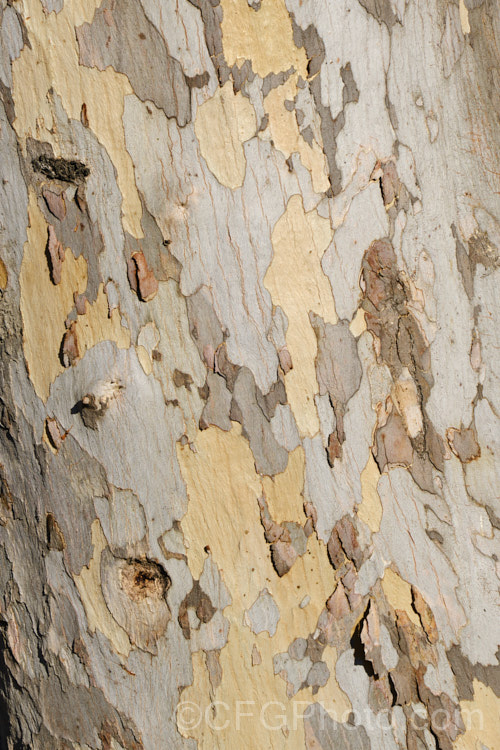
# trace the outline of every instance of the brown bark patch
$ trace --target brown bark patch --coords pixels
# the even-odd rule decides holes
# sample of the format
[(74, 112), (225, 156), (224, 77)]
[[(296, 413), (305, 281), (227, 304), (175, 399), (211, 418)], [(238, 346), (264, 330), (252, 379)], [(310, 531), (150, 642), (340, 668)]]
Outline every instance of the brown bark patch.
[(143, 252), (139, 251), (132, 254), (128, 262), (128, 275), (130, 286), (137, 294), (140, 300), (146, 302), (152, 300), (157, 293), (159, 284), (153, 272), (149, 267)]
[(472, 428), (461, 427), (460, 429), (453, 428), (449, 428), (446, 433), (450, 447), (455, 456), (457, 456), (462, 463), (468, 463), (480, 457), (481, 453), (480, 447), (477, 441), (476, 431)]

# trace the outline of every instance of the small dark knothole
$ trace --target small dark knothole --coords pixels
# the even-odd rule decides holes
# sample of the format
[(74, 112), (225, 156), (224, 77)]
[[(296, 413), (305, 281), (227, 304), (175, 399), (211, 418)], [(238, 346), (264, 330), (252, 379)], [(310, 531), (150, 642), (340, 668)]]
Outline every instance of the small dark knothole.
[(149, 560), (137, 560), (131, 559), (126, 562), (121, 571), (121, 584), (123, 589), (133, 601), (139, 602), (147, 598), (160, 599), (164, 598), (171, 582), (169, 577), (162, 567), (158, 564)]
[(85, 180), (90, 173), (90, 169), (84, 164), (78, 161), (52, 157), (42, 154), (31, 161), (34, 171), (38, 172), (51, 179), (74, 183), (79, 183)]

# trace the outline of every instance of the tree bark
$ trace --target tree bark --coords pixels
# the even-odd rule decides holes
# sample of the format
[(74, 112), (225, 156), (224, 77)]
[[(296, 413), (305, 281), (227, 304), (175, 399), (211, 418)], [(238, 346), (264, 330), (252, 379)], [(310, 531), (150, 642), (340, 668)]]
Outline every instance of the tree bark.
[(225, 748), (305, 748), (309, 750), (493, 750), (500, 747), (498, 637), (500, 510), (497, 455), (499, 446), (498, 307), (500, 228), (500, 10), (491, 0), (103, 0), (0, 0), (0, 426), (0, 748), (9, 750)]

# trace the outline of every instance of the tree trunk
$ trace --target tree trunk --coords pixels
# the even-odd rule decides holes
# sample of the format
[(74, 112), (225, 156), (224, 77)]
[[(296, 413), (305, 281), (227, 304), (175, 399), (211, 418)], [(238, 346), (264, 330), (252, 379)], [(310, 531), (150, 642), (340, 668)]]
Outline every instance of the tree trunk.
[(0, 11), (0, 373), (0, 639), (0, 748), (142, 750), (183, 748), (349, 750), (498, 750), (499, 493), (495, 457), (499, 447), (498, 292), (500, 233), (500, 10), (493, 0), (105, 0), (1, 0)]

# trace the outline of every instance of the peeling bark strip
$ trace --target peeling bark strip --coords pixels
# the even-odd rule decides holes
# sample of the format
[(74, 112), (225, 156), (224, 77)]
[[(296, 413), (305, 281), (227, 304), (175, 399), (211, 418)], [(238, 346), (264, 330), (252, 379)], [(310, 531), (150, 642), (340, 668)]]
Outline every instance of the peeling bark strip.
[(276, 750), (495, 750), (500, 747), (499, 586), (499, 373), (500, 161), (499, 87), (500, 5), (490, 0), (129, 0), (17, 0), (0, 6), (0, 750), (140, 750), (249, 747)]

